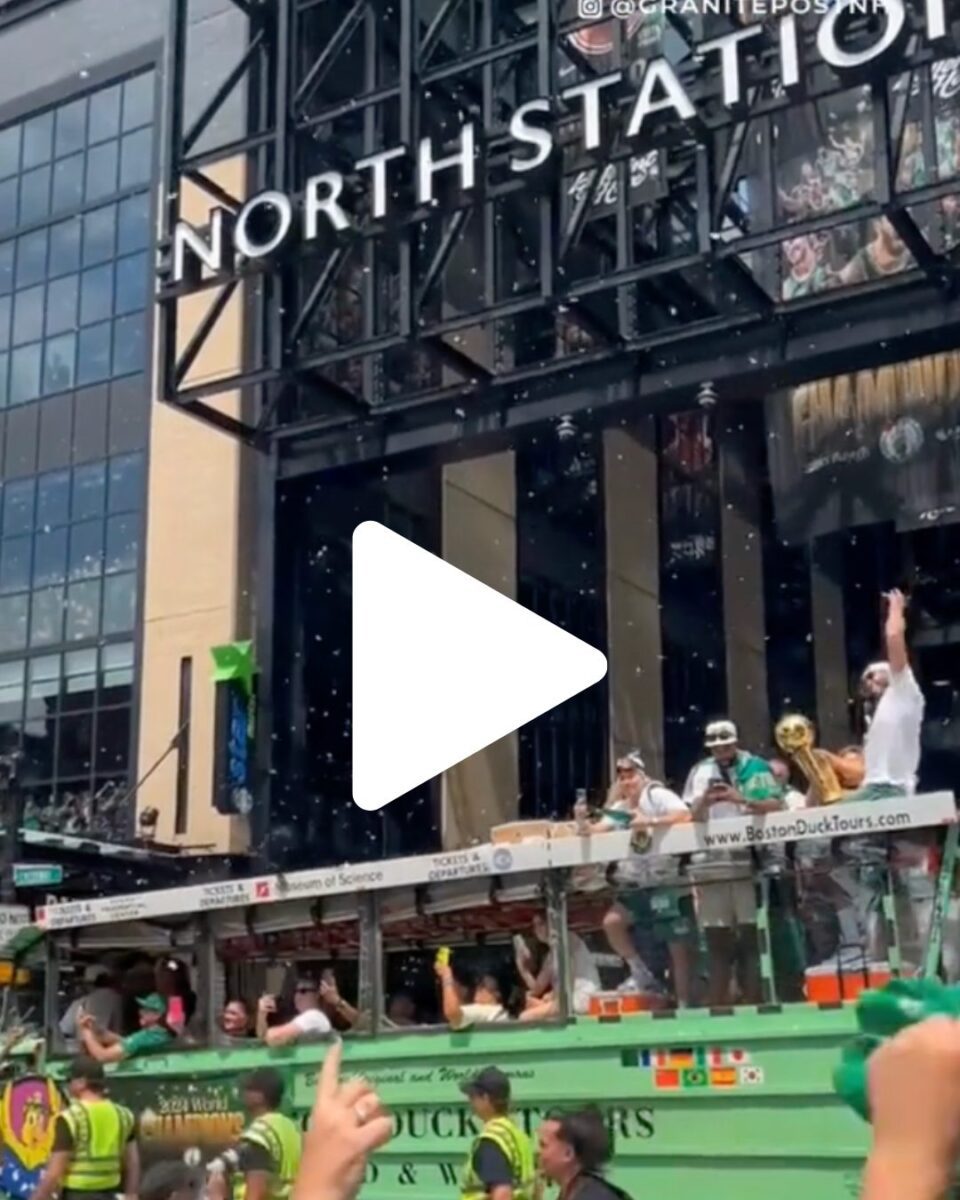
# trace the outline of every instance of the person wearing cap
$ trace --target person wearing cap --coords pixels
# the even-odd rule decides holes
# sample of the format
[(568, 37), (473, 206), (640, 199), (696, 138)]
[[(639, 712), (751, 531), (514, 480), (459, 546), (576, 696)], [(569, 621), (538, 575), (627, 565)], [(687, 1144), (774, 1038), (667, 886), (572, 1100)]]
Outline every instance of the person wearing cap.
[[(709, 961), (709, 1004), (720, 1007), (730, 1004), (733, 970), (736, 965), (740, 997), (746, 1003), (760, 1002), (759, 955), (756, 926), (757, 906), (750, 849), (725, 851), (711, 851), (694, 856), (691, 872), (702, 882), (697, 891), (698, 915), (706, 942)], [(684, 790), (684, 802), (690, 807), (694, 821), (703, 822), (782, 810), (783, 792), (767, 761), (740, 748), (737, 728), (733, 721), (725, 718), (708, 723), (703, 741), (710, 755), (691, 769)]]
[(87, 967), (84, 973), (84, 983), (93, 989), (78, 997), (69, 1005), (59, 1024), (60, 1033), (65, 1039), (68, 1052), (75, 1053), (80, 1049), (78, 1021), (84, 1012), (93, 1016), (98, 1027), (112, 1033), (119, 1033), (122, 1026), (122, 1000), (111, 973), (102, 966)]
[(470, 1147), (465, 1165), (460, 1200), (532, 1200), (534, 1191), (535, 1167), (533, 1146), (529, 1137), (510, 1116), (511, 1091), (509, 1078), (496, 1067), (487, 1067), (460, 1085), (473, 1113), (482, 1123), (482, 1128)]
[[(233, 1170), (232, 1186), (229, 1190), (232, 1200), (289, 1200), (300, 1164), (302, 1149), (302, 1135), (300, 1127), (280, 1110), (284, 1089), (283, 1079), (278, 1071), (268, 1066), (253, 1071), (242, 1080), (241, 1087), (242, 1102), (251, 1122), (241, 1135), (235, 1148), (224, 1156)], [(228, 1190), (225, 1172), (213, 1172), (207, 1187), (207, 1200), (227, 1200)]]
[[(616, 868), (615, 880), (622, 890), (602, 920), (610, 948), (623, 959), (630, 973), (622, 988), (646, 992), (658, 990), (658, 983), (641, 956), (634, 939), (634, 927), (650, 928), (655, 938), (666, 943), (670, 954), (672, 979), (678, 1006), (684, 1007), (689, 1003), (693, 969), (692, 943), (696, 941), (696, 923), (689, 892), (677, 886), (653, 887), (656, 882), (676, 877), (676, 859), (642, 852), (633, 854)], [(641, 753), (635, 750), (617, 759), (616, 779), (608, 793), (604, 808), (598, 820), (581, 825), (582, 832), (592, 834), (629, 829), (642, 836), (659, 829), (691, 821), (690, 810), (676, 793), (648, 775)]]
[(320, 1006), (320, 992), (318, 983), (312, 977), (302, 976), (295, 981), (294, 1002), (295, 1015), (291, 1020), (279, 1025), (269, 1026), (269, 1018), (276, 1013), (277, 1005), (275, 997), (271, 995), (262, 996), (258, 1005), (256, 1032), (258, 1037), (268, 1046), (275, 1047), (328, 1039), (334, 1031), (330, 1019)]
[(175, 1041), (175, 1036), (166, 1023), (166, 1002), (162, 996), (155, 992), (137, 999), (140, 1029), (125, 1037), (100, 1029), (92, 1015), (86, 1014), (77, 1022), (86, 1053), (101, 1063), (115, 1063), (127, 1059), (170, 1049)]
[(915, 791), (920, 758), (920, 738), (925, 704), (924, 697), (911, 668), (906, 647), (905, 597), (898, 589), (886, 595), (887, 607), (884, 634), (887, 660), (869, 665), (862, 674), (861, 691), (868, 708), (868, 726), (864, 741), (864, 777), (862, 787), (846, 799), (851, 800), (867, 800), (911, 794)]
[(132, 1111), (106, 1098), (104, 1067), (92, 1057), (80, 1056), (72, 1061), (68, 1070), (69, 1107), (56, 1115), (51, 1154), (42, 1176), (29, 1200), (51, 1200), (55, 1195), (64, 1200), (106, 1200), (122, 1192), (125, 1197), (138, 1197), (140, 1183), (140, 1161), (135, 1135), (135, 1120)]

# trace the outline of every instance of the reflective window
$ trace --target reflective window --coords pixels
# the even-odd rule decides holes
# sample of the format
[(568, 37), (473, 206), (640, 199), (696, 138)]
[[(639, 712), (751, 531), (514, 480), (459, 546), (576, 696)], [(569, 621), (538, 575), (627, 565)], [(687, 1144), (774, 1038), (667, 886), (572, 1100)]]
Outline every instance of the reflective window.
[[(22, 409), (6, 435), (7, 465), (29, 470), (38, 462), (59, 468), (34, 478), (0, 482), (0, 750), (19, 743), (32, 784), (31, 819), (40, 828), (60, 828), (55, 813), (43, 814), (54, 798), (72, 797), (71, 832), (114, 830), (116, 797), (127, 792), (136, 655), (131, 633), (135, 629), (145, 491), (144, 455), (146, 425), (123, 416), (131, 387), (148, 368), (146, 329), (152, 267), (150, 182), (154, 173), (156, 76), (148, 70), (30, 115), (0, 129), (0, 407), (41, 404), (39, 412)], [(56, 429), (64, 451), (52, 454), (52, 430)], [(109, 446), (125, 453), (104, 458)]]

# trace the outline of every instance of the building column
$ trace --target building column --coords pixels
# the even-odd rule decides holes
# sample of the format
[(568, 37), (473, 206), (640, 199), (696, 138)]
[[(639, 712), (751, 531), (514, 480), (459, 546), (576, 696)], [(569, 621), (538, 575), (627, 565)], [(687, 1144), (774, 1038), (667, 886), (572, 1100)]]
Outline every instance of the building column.
[[(444, 466), (442, 478), (442, 559), (512, 599), (517, 599), (517, 550), (515, 460), (513, 452), (509, 451)], [(454, 849), (489, 840), (490, 827), (517, 819), (519, 788), (518, 736), (515, 731), (444, 773), (442, 789), (442, 836), (444, 849)]]
[(813, 646), (816, 695), (816, 719), (819, 745), (836, 751), (851, 742), (849, 689), (843, 585), (843, 568), (840, 539), (834, 535), (816, 539), (811, 545), (809, 560)]
[(723, 611), (728, 714), (737, 724), (744, 747), (760, 754), (770, 749), (773, 741), (767, 682), (766, 637), (761, 520), (761, 448), (757, 443), (764, 427), (756, 421), (756, 405), (730, 405), (718, 417), (720, 527), (722, 559)]
[(652, 775), (662, 778), (664, 767), (664, 731), (658, 503), (658, 465), (654, 418), (646, 417), (629, 428), (610, 428), (603, 432), (603, 485), (606, 546), (608, 689), (611, 768), (617, 755), (638, 747)]

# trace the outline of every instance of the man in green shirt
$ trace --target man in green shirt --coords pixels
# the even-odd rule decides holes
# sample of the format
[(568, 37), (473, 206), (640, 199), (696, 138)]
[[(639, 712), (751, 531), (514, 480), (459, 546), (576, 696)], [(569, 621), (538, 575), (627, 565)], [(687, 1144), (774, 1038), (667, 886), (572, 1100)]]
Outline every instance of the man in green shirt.
[(171, 1048), (176, 1039), (166, 1023), (166, 1001), (157, 992), (146, 996), (137, 998), (140, 1024), (140, 1029), (134, 1033), (124, 1037), (99, 1029), (93, 1018), (86, 1014), (78, 1020), (78, 1027), (86, 1053), (98, 1061), (104, 1063), (112, 1063), (147, 1054), (158, 1053)]
[[(730, 1005), (734, 968), (741, 1002), (760, 1003), (759, 949), (756, 924), (757, 910), (752, 857), (749, 848), (733, 850), (714, 849), (694, 855), (689, 874), (697, 880), (698, 917), (706, 942), (709, 964), (708, 1002), (713, 1007)], [(783, 809), (782, 790), (767, 761), (740, 748), (737, 727), (729, 718), (710, 722), (706, 727), (704, 743), (709, 755), (690, 771), (683, 797), (691, 810), (694, 821), (710, 826), (714, 821), (759, 814)]]

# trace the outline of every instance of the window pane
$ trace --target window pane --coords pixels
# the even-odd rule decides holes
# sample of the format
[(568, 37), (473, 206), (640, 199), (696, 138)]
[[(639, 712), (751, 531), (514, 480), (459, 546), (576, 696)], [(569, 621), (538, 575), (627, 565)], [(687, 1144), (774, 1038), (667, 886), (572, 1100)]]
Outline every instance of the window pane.
[(108, 503), (109, 511), (116, 512), (138, 510), (142, 505), (144, 485), (142, 454), (133, 454), (111, 459), (109, 467), (109, 482)]
[(38, 528), (47, 528), (67, 522), (69, 510), (70, 474), (66, 469), (44, 475), (38, 478), (36, 523)]
[(110, 371), (110, 356), (111, 324), (107, 322), (101, 325), (89, 327), (81, 330), (79, 337), (77, 371), (77, 382), (81, 385), (108, 378)]
[(115, 313), (119, 315), (140, 310), (146, 306), (147, 296), (147, 254), (141, 253), (118, 260), (116, 267), (116, 288)]
[(128, 766), (130, 743), (130, 708), (101, 710), (97, 717), (96, 769), (98, 772), (124, 770)]
[(31, 646), (48, 645), (62, 640), (63, 611), (63, 587), (50, 587), (33, 593), (31, 609), (30, 642)]
[(101, 581), (97, 579), (80, 583), (71, 584), (68, 590), (66, 638), (71, 641), (95, 636), (98, 631)]
[(45, 288), (41, 285), (18, 292), (14, 298), (13, 344), (17, 345), (38, 340), (42, 336)]
[(122, 124), (124, 132), (152, 122), (155, 97), (155, 77), (152, 71), (139, 75), (125, 82), (123, 86)]
[(102, 514), (105, 506), (106, 474), (105, 463), (99, 462), (77, 469), (74, 476), (74, 487), (72, 507), (72, 520), (81, 520)]
[(19, 178), (13, 178), (0, 183), (0, 229), (11, 229), (17, 224), (19, 191)]
[(0, 131), (0, 177), (7, 177), (18, 172), (20, 164), (21, 126), (16, 125)]
[(55, 712), (60, 685), (60, 655), (51, 655), (32, 659), (29, 663), (29, 681), (27, 715), (28, 719), (37, 720)]
[(23, 772), (37, 782), (51, 780), (53, 771), (54, 724), (43, 719), (25, 724), (23, 743), (24, 753)]
[(50, 212), (51, 171), (48, 165), (22, 175), (20, 183), (20, 210), (22, 223), (31, 224), (47, 217)]
[(17, 239), (16, 288), (33, 285), (43, 280), (46, 274), (47, 244), (47, 230), (43, 229)]
[(68, 275), (49, 283), (47, 293), (46, 318), (46, 332), (48, 336), (70, 331), (76, 328), (77, 320), (78, 275)]
[(56, 213), (80, 207), (83, 201), (83, 184), (84, 158), (83, 154), (77, 154), (57, 162), (54, 169), (52, 210)]
[(99, 575), (102, 570), (103, 548), (103, 526), (100, 520), (79, 523), (73, 526), (70, 535), (69, 575), (71, 579), (80, 579)]
[(134, 625), (136, 598), (136, 574), (128, 574), (109, 578), (104, 581), (104, 599), (103, 634), (120, 633), (132, 630)]
[(0, 597), (0, 651), (8, 651), (22, 649), (26, 643), (27, 614), (28, 597), (25, 593), (16, 596)]
[(51, 228), (49, 275), (55, 276), (74, 271), (78, 268), (80, 260), (80, 241), (82, 225), (79, 218), (72, 218)]
[(82, 326), (103, 320), (111, 315), (113, 303), (113, 271), (111, 263), (84, 272), (81, 278), (81, 290), (80, 319)]
[(87, 266), (106, 261), (112, 257), (114, 252), (116, 213), (116, 205), (110, 205), (85, 215), (84, 220), (83, 253), (83, 265)]
[(57, 757), (57, 777), (62, 778), (89, 774), (92, 764), (93, 714), (78, 714), (61, 718), (60, 724)]
[(140, 519), (138, 515), (129, 515), (109, 518), (107, 524), (105, 571), (110, 574), (125, 570), (136, 570), (138, 553)]
[(58, 158), (83, 149), (85, 143), (87, 100), (86, 97), (60, 107), (56, 114), (55, 154)]
[(54, 338), (45, 344), (44, 359), (43, 392), (48, 395), (72, 389), (75, 383), (76, 336), (71, 333)]
[(33, 582), (35, 587), (63, 582), (66, 574), (67, 540), (67, 528), (61, 527), (47, 532), (41, 532), (36, 535)]
[(72, 651), (65, 655), (65, 674), (61, 705), (63, 710), (74, 710), (93, 708), (95, 700), (96, 674), (96, 649)]
[(10, 321), (12, 306), (12, 302), (9, 296), (0, 297), (0, 349), (5, 350), (9, 348), (10, 338)]
[(28, 536), (4, 539), (0, 546), (0, 593), (10, 593), (26, 590), (29, 586), (32, 537)]
[(145, 367), (145, 318), (141, 312), (120, 319), (114, 323), (114, 342), (113, 375), (121, 375), (143, 371)]
[(99, 199), (117, 190), (117, 174), (118, 146), (114, 140), (91, 149), (87, 153), (85, 197), (88, 202)]
[(90, 97), (88, 136), (88, 143), (95, 143), (115, 136), (119, 133), (120, 121), (121, 85), (116, 85), (110, 88), (101, 90)]
[(0, 409), (8, 404), (9, 398), (8, 378), (9, 372), (9, 353), (2, 353), (0, 356)]
[(134, 650), (132, 642), (104, 646), (101, 652), (101, 687), (100, 704), (111, 704), (129, 701), (132, 695)]
[(123, 137), (121, 143), (120, 188), (124, 189), (149, 182), (152, 172), (152, 129), (147, 128)]
[(149, 193), (143, 192), (122, 202), (119, 207), (118, 254), (123, 254), (128, 252), (147, 248), (149, 244), (150, 223), (149, 202)]
[(23, 147), (21, 168), (25, 170), (49, 161), (52, 155), (53, 113), (47, 112), (23, 122)]
[(6, 537), (11, 534), (26, 533), (32, 530), (34, 518), (34, 479), (29, 479), (6, 484), (4, 491), (3, 533)]
[(13, 662), (0, 663), (0, 719), (7, 721), (20, 719), (24, 695), (24, 660)]
[(39, 344), (21, 347), (12, 353), (9, 392), (9, 404), (14, 405), (27, 402), (39, 396), (40, 384), (41, 348)]

